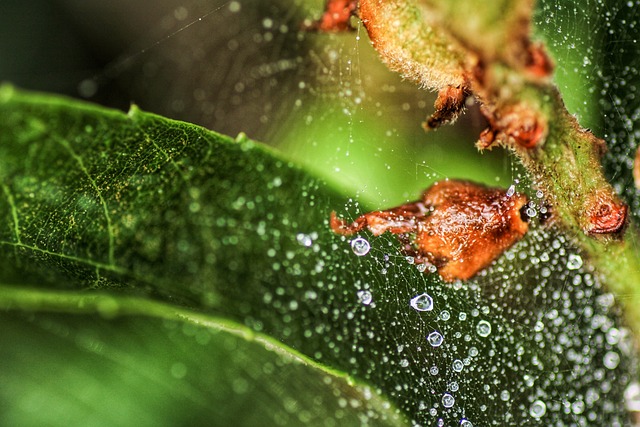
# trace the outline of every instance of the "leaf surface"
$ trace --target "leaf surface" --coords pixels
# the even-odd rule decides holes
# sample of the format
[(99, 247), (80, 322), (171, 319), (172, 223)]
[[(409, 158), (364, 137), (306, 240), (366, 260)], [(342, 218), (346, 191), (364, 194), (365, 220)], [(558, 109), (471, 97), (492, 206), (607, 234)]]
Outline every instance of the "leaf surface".
[[(0, 204), (0, 282), (7, 286), (0, 298), (9, 320), (20, 337), (37, 336), (33, 341), (10, 335), (5, 360), (16, 360), (27, 350), (51, 355), (52, 363), (68, 357), (51, 349), (66, 347), (55, 336), (47, 337), (38, 322), (61, 324), (76, 337), (83, 322), (106, 343), (113, 332), (123, 347), (117, 353), (126, 359), (132, 330), (149, 328), (155, 349), (165, 346), (158, 320), (128, 317), (125, 307), (161, 304), (249, 328), (334, 371), (345, 373), (368, 385), (414, 423), (430, 424), (440, 419), (446, 425), (548, 424), (551, 420), (570, 423), (580, 419), (611, 423), (627, 421), (622, 395), (633, 377), (635, 364), (626, 331), (620, 324), (618, 309), (583, 263), (580, 254), (556, 230), (536, 228), (491, 267), (469, 282), (445, 285), (436, 274), (423, 273), (402, 254), (394, 237), (363, 234), (371, 249), (360, 257), (353, 252), (349, 239), (333, 234), (327, 225), (331, 210), (352, 219), (362, 208), (274, 153), (240, 135), (235, 141), (196, 126), (169, 120), (133, 108), (128, 115), (58, 98), (19, 92), (5, 86), (0, 92), (0, 176), (3, 188)], [(78, 301), (63, 295), (93, 296), (96, 292), (113, 298), (113, 303), (92, 308), (86, 317), (77, 317)], [(27, 301), (52, 292), (61, 297), (54, 316), (52, 305), (31, 303), (26, 318), (14, 295), (24, 289)], [(256, 351), (257, 366), (273, 356), (230, 337), (237, 347), (250, 346), (239, 358)], [(84, 350), (72, 348), (89, 365)], [(189, 371), (203, 368), (182, 361)], [(96, 377), (109, 374), (96, 367)]]

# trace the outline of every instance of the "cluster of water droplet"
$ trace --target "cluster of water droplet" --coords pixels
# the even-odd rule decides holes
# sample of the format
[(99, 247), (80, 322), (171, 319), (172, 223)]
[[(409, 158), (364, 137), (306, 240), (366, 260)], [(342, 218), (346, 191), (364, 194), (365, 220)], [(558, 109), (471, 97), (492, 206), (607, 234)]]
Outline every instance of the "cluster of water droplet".
[[(416, 425), (502, 425), (513, 423), (532, 423), (562, 425), (590, 425), (600, 421), (622, 426), (627, 422), (621, 404), (625, 388), (633, 387), (634, 363), (632, 346), (626, 329), (620, 325), (619, 314), (611, 295), (603, 292), (594, 276), (585, 270), (582, 257), (563, 237), (534, 227), (525, 240), (514, 247), (494, 266), (482, 272), (479, 278), (466, 283), (441, 284), (435, 275), (427, 275), (410, 266), (412, 262), (398, 253), (392, 237), (340, 239), (349, 250), (344, 255), (363, 259), (365, 275), (356, 280), (355, 298), (360, 308), (330, 315), (334, 322), (345, 319), (353, 330), (324, 326), (320, 329), (329, 348), (337, 349), (339, 342), (349, 341), (352, 345), (349, 358), (340, 350), (333, 356), (346, 359), (350, 372), (382, 386), (380, 391), (391, 396), (413, 415)], [(397, 313), (383, 325), (372, 320), (390, 309)], [(336, 286), (341, 280), (346, 271), (337, 269)], [(321, 359), (330, 358), (325, 351), (320, 351)], [(363, 358), (374, 362), (362, 364)]]

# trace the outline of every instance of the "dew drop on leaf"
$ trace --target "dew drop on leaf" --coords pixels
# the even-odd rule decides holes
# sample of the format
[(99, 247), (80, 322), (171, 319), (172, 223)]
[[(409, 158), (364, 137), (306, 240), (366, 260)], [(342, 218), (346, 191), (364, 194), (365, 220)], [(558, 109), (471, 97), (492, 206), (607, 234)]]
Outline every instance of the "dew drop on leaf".
[(370, 246), (369, 242), (365, 239), (361, 237), (359, 237), (351, 241), (351, 243), (352, 251), (358, 256), (365, 256), (370, 250)]
[(583, 413), (585, 408), (585, 405), (583, 401), (579, 400), (572, 403), (571, 406), (572, 413), (579, 415)]
[(425, 293), (423, 293), (411, 299), (410, 303), (411, 307), (418, 311), (429, 311), (433, 310), (433, 300), (431, 296)]
[(530, 415), (534, 418), (538, 419), (545, 415), (546, 411), (546, 405), (543, 401), (539, 400), (535, 400), (532, 404), (529, 411)]
[(447, 393), (445, 393), (442, 398), (442, 405), (446, 408), (450, 408), (454, 405), (455, 401), (455, 399), (451, 394)]
[(300, 245), (307, 247), (310, 247), (313, 243), (312, 237), (308, 235), (303, 233), (300, 233), (296, 235), (296, 239)]
[(433, 331), (435, 332), (430, 333), (427, 338), (428, 341), (432, 347), (438, 347), (443, 344), (444, 339), (442, 335), (437, 331)]
[(357, 292), (357, 294), (358, 298), (362, 304), (366, 305), (370, 305), (372, 301), (373, 298), (371, 292), (370, 292), (366, 290), (361, 290)]
[(489, 336), (491, 332), (491, 324), (485, 320), (480, 320), (477, 325), (476, 330), (479, 336), (484, 338)]
[(619, 354), (613, 351), (608, 351), (605, 355), (603, 359), (603, 363), (606, 368), (611, 369), (615, 369), (618, 365), (620, 361), (620, 357)]
[(570, 254), (567, 261), (567, 265), (566, 265), (568, 270), (576, 270), (580, 268), (582, 266), (583, 262), (582, 258), (578, 255), (574, 254)]
[(624, 394), (625, 406), (628, 411), (636, 412), (640, 412), (640, 384), (636, 382), (632, 382), (625, 390)]

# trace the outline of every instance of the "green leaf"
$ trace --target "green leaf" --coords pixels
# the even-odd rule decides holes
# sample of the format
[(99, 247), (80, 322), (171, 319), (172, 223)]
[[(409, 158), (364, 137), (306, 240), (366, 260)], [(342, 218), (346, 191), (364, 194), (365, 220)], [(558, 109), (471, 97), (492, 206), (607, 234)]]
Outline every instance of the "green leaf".
[(232, 322), (145, 300), (101, 294), (89, 296), (85, 293), (51, 292), (1, 287), (0, 303), (5, 311), (0, 314), (2, 322), (0, 354), (3, 360), (0, 423), (4, 425), (162, 426), (186, 425), (355, 425), (366, 422), (370, 425), (405, 425), (389, 405), (368, 388), (357, 385), (343, 375), (328, 371), (279, 343)]
[[(165, 347), (187, 348), (187, 344), (173, 345), (170, 331), (164, 339), (160, 320), (188, 312), (184, 320), (204, 319), (206, 325), (235, 325), (233, 329), (249, 328), (270, 343), (290, 347), (315, 365), (290, 377), (264, 379), (283, 385), (303, 376), (317, 378), (340, 371), (371, 387), (377, 397), (370, 403), (380, 416), (358, 409), (348, 416), (384, 419), (390, 424), (403, 415), (414, 424), (490, 425), (572, 423), (624, 424), (629, 419), (623, 404), (624, 391), (635, 377), (633, 351), (611, 295), (603, 292), (596, 277), (583, 265), (581, 254), (553, 229), (533, 228), (525, 238), (473, 281), (444, 284), (436, 274), (423, 273), (404, 256), (393, 236), (361, 234), (370, 243), (370, 252), (357, 257), (346, 237), (336, 235), (327, 227), (331, 210), (353, 219), (361, 207), (259, 144), (241, 136), (235, 141), (204, 129), (132, 109), (128, 115), (64, 99), (20, 92), (5, 86), (0, 91), (0, 175), (3, 188), (0, 207), (0, 305), (7, 311), (7, 345), (3, 349), (3, 376), (14, 371), (26, 376), (23, 354), (49, 355), (52, 366), (77, 357), (88, 374), (76, 381), (105, 382), (123, 394), (126, 387), (81, 346), (64, 345), (38, 322), (62, 324), (73, 338), (85, 330), (119, 349), (116, 361), (126, 365), (129, 356), (138, 361), (126, 369), (136, 378), (141, 359), (165, 374), (179, 361), (189, 373), (219, 365), (207, 362), (208, 353), (220, 358), (218, 338), (205, 350), (184, 350), (203, 357), (192, 363), (160, 355)], [(236, 363), (263, 367), (270, 356), (254, 344), (219, 333), (220, 341), (230, 340), (244, 351), (223, 353), (235, 360), (219, 367), (232, 373)], [(311, 396), (328, 391), (320, 385), (293, 389), (301, 402), (312, 402)], [(183, 401), (179, 398), (157, 395), (178, 419)], [(135, 350), (138, 329), (153, 342), (143, 354)], [(38, 386), (15, 380), (5, 396)], [(427, 293), (433, 304), (418, 305), (415, 298)], [(281, 414), (282, 402), (275, 402), (276, 413)], [(176, 389), (194, 385), (175, 382)], [(65, 405), (77, 403), (70, 394)], [(14, 407), (7, 396), (1, 404)], [(268, 390), (263, 395), (285, 396)], [(338, 416), (330, 405), (327, 414)], [(210, 382), (203, 373), (201, 384)]]

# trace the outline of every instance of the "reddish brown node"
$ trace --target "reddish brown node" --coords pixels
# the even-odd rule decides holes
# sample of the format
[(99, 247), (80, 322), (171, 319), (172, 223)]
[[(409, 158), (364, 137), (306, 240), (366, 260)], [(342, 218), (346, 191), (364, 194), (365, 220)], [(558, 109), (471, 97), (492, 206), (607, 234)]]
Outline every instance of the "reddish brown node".
[(352, 30), (350, 23), (351, 16), (355, 14), (359, 0), (327, 0), (323, 14), (319, 21), (313, 23), (308, 29), (317, 30), (323, 32), (339, 32)]
[(506, 124), (505, 129), (506, 136), (513, 138), (518, 145), (524, 148), (530, 149), (535, 147), (540, 144), (546, 136), (547, 131), (546, 126), (539, 117), (529, 109), (525, 109), (509, 114), (505, 120)]
[(543, 143), (548, 131), (548, 127), (545, 120), (540, 113), (523, 103), (519, 103), (505, 107), (488, 118), (490, 124), (489, 128), (481, 133), (477, 146), (482, 149), (489, 148), (495, 143), (507, 144), (513, 142), (518, 146), (527, 149), (531, 149)]
[(599, 235), (606, 234), (618, 234), (623, 230), (627, 222), (628, 208), (626, 204), (617, 201), (603, 195), (596, 195), (590, 203), (587, 212), (588, 222), (585, 231), (589, 234)]
[(332, 213), (330, 225), (334, 232), (344, 235), (350, 235), (366, 228), (377, 236), (387, 231), (397, 235), (403, 244), (403, 252), (414, 257), (415, 264), (424, 263), (436, 266), (444, 281), (467, 280), (489, 265), (507, 249), (524, 236), (529, 224), (521, 217), (521, 210), (527, 202), (526, 196), (517, 193), (510, 195), (503, 189), (491, 188), (465, 181), (449, 180), (436, 183), (424, 192), (421, 200), (387, 210), (366, 213), (349, 225)]
[(527, 57), (525, 66), (528, 73), (538, 78), (550, 77), (553, 72), (554, 67), (553, 63), (546, 52), (543, 44), (539, 43), (530, 43), (527, 48)]
[(496, 140), (496, 133), (493, 128), (489, 127), (482, 131), (476, 144), (477, 148), (481, 150), (487, 149), (491, 148), (491, 147)]

